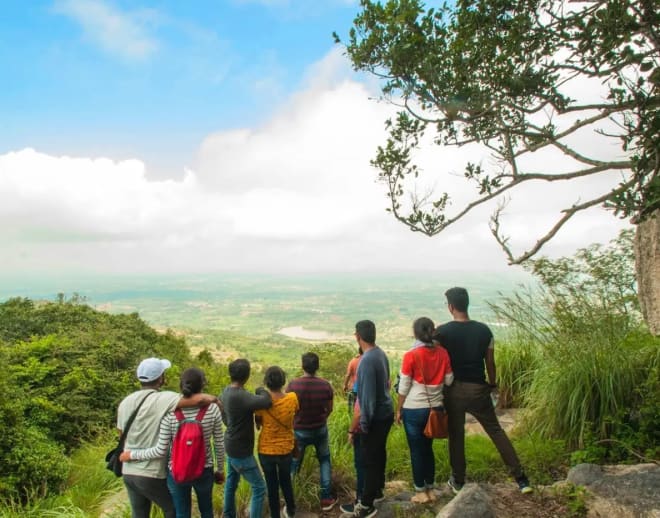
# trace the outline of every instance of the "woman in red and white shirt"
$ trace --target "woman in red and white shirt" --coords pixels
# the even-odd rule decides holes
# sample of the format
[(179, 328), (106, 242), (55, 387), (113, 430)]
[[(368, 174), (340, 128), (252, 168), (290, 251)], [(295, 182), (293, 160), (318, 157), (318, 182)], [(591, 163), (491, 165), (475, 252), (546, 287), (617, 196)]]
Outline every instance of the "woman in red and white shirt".
[(397, 425), (403, 422), (410, 451), (414, 486), (416, 493), (410, 500), (416, 503), (426, 503), (436, 498), (433, 491), (435, 476), (435, 460), (432, 448), (432, 439), (425, 437), (423, 433), (431, 408), (443, 407), (443, 386), (453, 383), (453, 375), (448, 353), (444, 348), (433, 342), (432, 338), (435, 328), (433, 321), (425, 316), (414, 321), (413, 330), (416, 341), (411, 349), (405, 353), (403, 357), (398, 388), (398, 402), (396, 418)]

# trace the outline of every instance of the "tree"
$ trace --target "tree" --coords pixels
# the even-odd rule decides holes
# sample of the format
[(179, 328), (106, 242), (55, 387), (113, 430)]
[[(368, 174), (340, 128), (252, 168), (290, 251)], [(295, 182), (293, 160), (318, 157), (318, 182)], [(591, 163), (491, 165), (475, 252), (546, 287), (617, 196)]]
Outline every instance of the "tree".
[[(511, 264), (521, 264), (535, 256), (573, 216), (594, 206), (604, 206), (620, 217), (631, 218), (636, 225), (658, 217), (660, 205), (660, 22), (657, 0), (590, 0), (586, 1), (530, 0), (458, 0), (454, 5), (426, 8), (420, 0), (390, 0), (384, 3), (361, 0), (361, 9), (349, 33), (346, 51), (356, 70), (366, 71), (382, 79), (382, 97), (400, 107), (398, 114), (386, 122), (389, 135), (385, 144), (379, 147), (372, 162), (388, 189), (389, 211), (409, 228), (432, 237), (490, 200), (500, 200), (490, 220), (490, 230)], [(522, 252), (515, 252), (501, 226), (506, 197), (520, 191), (522, 185), (555, 182), (572, 182), (614, 173), (620, 174), (620, 183), (585, 200), (577, 200), (562, 210), (555, 223)], [(477, 188), (473, 199), (456, 212), (450, 212), (450, 193), (419, 189), (415, 151), (428, 133), (437, 146), (481, 145), (491, 154), (493, 165), (466, 162), (463, 176)], [(533, 153), (556, 149), (573, 167), (560, 170), (546, 170), (529, 160)], [(603, 95), (572, 97), (575, 83), (585, 81), (603, 90)], [(576, 137), (586, 135), (600, 143), (586, 151)], [(611, 141), (619, 142), (622, 151), (617, 159), (607, 152)], [(658, 268), (653, 265), (641, 283), (652, 279)], [(653, 253), (652, 263), (660, 264), (660, 252)], [(650, 230), (657, 233), (660, 226), (653, 225)]]

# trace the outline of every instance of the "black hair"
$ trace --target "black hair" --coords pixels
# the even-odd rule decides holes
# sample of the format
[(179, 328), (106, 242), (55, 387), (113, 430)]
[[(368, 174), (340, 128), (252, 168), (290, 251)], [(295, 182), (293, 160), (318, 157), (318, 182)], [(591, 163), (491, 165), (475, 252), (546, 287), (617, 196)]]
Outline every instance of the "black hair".
[(248, 379), (250, 375), (250, 362), (246, 359), (238, 359), (231, 362), (228, 368), (231, 381), (234, 382), (245, 383)]
[(413, 326), (413, 330), (415, 338), (422, 342), (426, 344), (431, 344), (433, 340), (433, 336), (435, 328), (433, 321), (427, 317), (420, 317), (414, 321)]
[(268, 389), (277, 391), (281, 389), (285, 385), (286, 381), (286, 375), (283, 369), (278, 366), (270, 366), (266, 371), (264, 375), (264, 383)]
[(312, 352), (307, 352), (302, 355), (302, 367), (304, 371), (309, 374), (314, 375), (318, 371), (319, 367), (319, 358), (317, 354)]
[(376, 329), (375, 325), (372, 321), (368, 320), (363, 320), (356, 323), (355, 328), (356, 332), (364, 342), (371, 344), (375, 344), (376, 338)]
[(458, 312), (466, 313), (468, 308), (469, 302), (469, 298), (468, 293), (466, 289), (461, 287), (454, 287), (447, 290), (445, 294), (448, 304), (451, 304)]
[(206, 383), (204, 372), (200, 369), (196, 368), (189, 368), (182, 372), (180, 379), (180, 388), (183, 395), (187, 397), (201, 392)]

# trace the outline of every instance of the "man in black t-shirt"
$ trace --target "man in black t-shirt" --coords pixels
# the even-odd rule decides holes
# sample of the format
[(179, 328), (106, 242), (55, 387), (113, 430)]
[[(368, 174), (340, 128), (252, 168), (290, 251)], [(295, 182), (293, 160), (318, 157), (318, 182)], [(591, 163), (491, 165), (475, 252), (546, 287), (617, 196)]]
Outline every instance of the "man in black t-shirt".
[(445, 389), (445, 405), (448, 413), (449, 443), (450, 462), (452, 471), (448, 484), (454, 493), (458, 493), (465, 483), (466, 464), (464, 447), (465, 437), (465, 415), (467, 411), (474, 416), (494, 443), (511, 474), (515, 478), (522, 493), (528, 493), (532, 491), (514, 448), (498, 421), (491, 399), (491, 392), (497, 389), (493, 334), (486, 324), (469, 319), (468, 312), (469, 297), (466, 288), (455, 287), (448, 290), (445, 294), (453, 321), (438, 327), (435, 332), (434, 339), (448, 350), (454, 375), (454, 383)]
[(235, 502), (235, 495), (241, 475), (246, 480), (252, 489), (250, 504), (250, 518), (260, 518), (263, 514), (263, 502), (266, 492), (266, 485), (253, 453), (254, 447), (254, 410), (265, 409), (272, 407), (271, 395), (262, 387), (257, 388), (256, 395), (247, 391), (244, 387), (250, 375), (250, 362), (246, 359), (236, 359), (229, 364), (230, 385), (226, 387), (220, 397), (223, 404), (222, 416), (226, 426), (224, 443), (227, 463), (227, 475), (224, 492), (223, 518), (236, 518), (237, 514)]

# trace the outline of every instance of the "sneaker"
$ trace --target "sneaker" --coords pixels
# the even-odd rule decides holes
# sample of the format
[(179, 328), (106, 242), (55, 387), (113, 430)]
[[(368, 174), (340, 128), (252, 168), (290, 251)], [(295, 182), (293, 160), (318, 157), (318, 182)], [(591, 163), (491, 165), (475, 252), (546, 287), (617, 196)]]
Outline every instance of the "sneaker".
[(382, 489), (377, 492), (375, 497), (373, 501), (374, 504), (382, 501), (385, 500), (385, 497), (383, 489)]
[(352, 515), (358, 502), (354, 502), (356, 503), (351, 503), (341, 504), (339, 508), (342, 513), (344, 514), (348, 514)]
[(294, 513), (290, 514), (287, 512), (287, 508), (286, 505), (282, 507), (281, 514), (280, 513), (281, 518), (294, 518), (292, 517), (296, 514)]
[(425, 491), (417, 491), (410, 499), (411, 503), (421, 504), (425, 504), (430, 502), (430, 498), (429, 497)]
[(369, 507), (365, 506), (360, 503), (355, 504), (355, 509), (353, 515), (354, 518), (370, 518), (376, 515), (378, 511), (373, 505)]
[(335, 506), (337, 502), (337, 498), (332, 497), (332, 498), (325, 499), (321, 499), (321, 510), (324, 511), (330, 511)]
[(452, 475), (447, 482), (447, 484), (454, 494), (458, 494), (458, 492), (462, 489), (464, 484), (456, 482), (456, 481)]
[(516, 480), (518, 484), (519, 489), (522, 494), (528, 494), (533, 492), (533, 488), (530, 486), (529, 481), (526, 476), (523, 475)]

